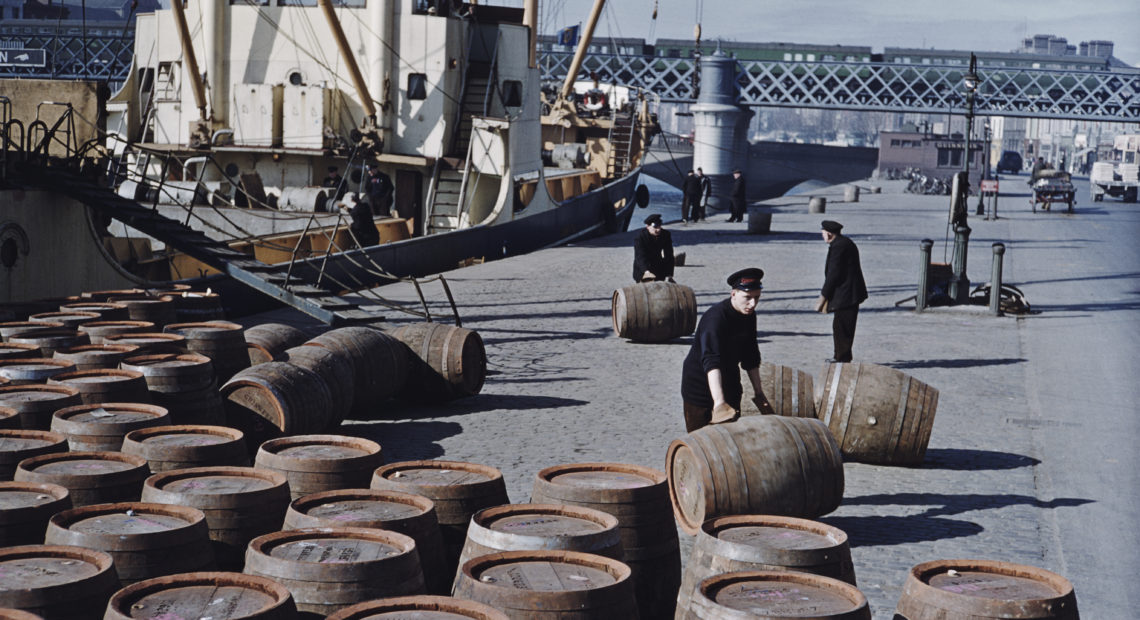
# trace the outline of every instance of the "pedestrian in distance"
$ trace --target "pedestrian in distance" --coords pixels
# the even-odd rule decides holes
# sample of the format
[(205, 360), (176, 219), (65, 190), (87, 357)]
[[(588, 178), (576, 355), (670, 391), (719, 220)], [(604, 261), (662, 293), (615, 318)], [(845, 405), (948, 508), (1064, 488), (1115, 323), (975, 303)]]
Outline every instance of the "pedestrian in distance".
[(707, 203), (711, 195), (711, 178), (703, 174), (702, 168), (698, 167), (696, 172), (696, 176), (699, 180), (699, 197), (696, 205), (694, 209), (693, 221), (704, 221), (706, 218), (706, 211)]
[(374, 215), (387, 217), (391, 216), (392, 197), (394, 192), (394, 186), (389, 176), (381, 170), (377, 164), (373, 163), (369, 165), (369, 175), (366, 185), (366, 190)]
[(733, 171), (733, 183), (730, 195), (730, 215), (729, 222), (743, 222), (746, 200), (746, 184), (741, 170), (737, 169)]
[(352, 204), (349, 211), (352, 220), (349, 228), (358, 246), (362, 248), (378, 245), (380, 241), (379, 234), (374, 222), (371, 206), (366, 201), (361, 201), (357, 195), (353, 194), (351, 198)]
[(762, 389), (759, 370), (761, 358), (757, 342), (757, 325), (755, 310), (763, 288), (762, 281), (765, 272), (758, 268), (746, 268), (732, 274), (727, 279), (730, 289), (730, 297), (715, 304), (704, 313), (699, 321), (691, 348), (683, 363), (681, 388), (686, 429), (691, 432), (710, 424), (729, 422), (738, 418), (743, 395), (740, 370), (745, 370), (755, 394), (753, 401), (763, 414), (775, 414)]
[(824, 220), (821, 224), (822, 237), (829, 247), (825, 267), (825, 280), (815, 308), (818, 313), (833, 313), (832, 329), (833, 333), (833, 356), (827, 362), (852, 362), (852, 350), (860, 304), (869, 297), (861, 267), (859, 252), (855, 243), (841, 233), (843, 226), (836, 221)]
[(330, 199), (334, 201), (338, 201), (342, 199), (347, 189), (343, 182), (343, 177), (339, 174), (337, 166), (330, 166), (326, 169), (328, 173), (321, 183), (321, 187), (335, 190), (334, 194)]
[(690, 214), (692, 211), (693, 216), (692, 220), (696, 220), (696, 214), (698, 210), (700, 186), (700, 181), (695, 175), (693, 170), (689, 170), (682, 184), (682, 204), (681, 208), (682, 216), (682, 222), (686, 222), (690, 221)]
[(634, 253), (633, 278), (635, 282), (642, 282), (662, 280), (673, 281), (674, 267), (674, 253), (671, 237), (671, 233), (663, 228), (662, 217), (658, 214), (652, 214), (644, 219), (645, 227), (637, 235), (634, 242)]

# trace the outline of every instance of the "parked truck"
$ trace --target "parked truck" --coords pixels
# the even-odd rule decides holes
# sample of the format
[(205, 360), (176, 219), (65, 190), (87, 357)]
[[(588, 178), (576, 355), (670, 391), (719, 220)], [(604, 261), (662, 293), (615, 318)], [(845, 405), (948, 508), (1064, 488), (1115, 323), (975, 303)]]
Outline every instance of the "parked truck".
[(1136, 202), (1138, 190), (1140, 186), (1140, 134), (1126, 134), (1115, 137), (1111, 154), (1111, 160), (1094, 162), (1090, 177), (1090, 188), (1093, 201), (1102, 201), (1105, 195), (1122, 198), (1126, 202)]

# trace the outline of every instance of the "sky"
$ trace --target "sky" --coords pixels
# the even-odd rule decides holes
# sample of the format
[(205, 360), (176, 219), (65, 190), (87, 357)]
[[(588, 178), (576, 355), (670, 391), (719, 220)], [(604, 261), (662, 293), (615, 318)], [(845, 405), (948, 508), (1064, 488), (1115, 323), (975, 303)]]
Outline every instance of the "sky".
[[(1051, 34), (1067, 38), (1070, 45), (1089, 40), (1109, 40), (1115, 43), (1114, 56), (1133, 66), (1140, 66), (1140, 0), (781, 0), (609, 0), (595, 36), (692, 39), (694, 22), (701, 21), (702, 40), (769, 41), (822, 44), (869, 45), (877, 52), (887, 46), (982, 51), (1011, 51), (1019, 47), (1022, 39), (1035, 34)], [(549, 34), (564, 26), (586, 22), (593, 4), (591, 0), (540, 0), (541, 31)], [(658, 15), (655, 25), (650, 17), (656, 4)]]

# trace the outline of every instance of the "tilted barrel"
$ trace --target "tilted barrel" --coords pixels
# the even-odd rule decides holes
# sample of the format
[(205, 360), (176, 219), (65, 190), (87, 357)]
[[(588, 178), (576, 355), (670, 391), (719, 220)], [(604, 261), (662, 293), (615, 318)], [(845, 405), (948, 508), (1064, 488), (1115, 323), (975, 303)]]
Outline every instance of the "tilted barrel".
[(255, 365), (276, 360), (287, 350), (305, 343), (308, 337), (303, 331), (290, 325), (278, 323), (268, 323), (251, 327), (244, 330), (243, 337), (246, 343), (250, 364)]
[(692, 334), (696, 326), (697, 315), (695, 294), (691, 288), (680, 284), (659, 281), (635, 284), (615, 291), (612, 300), (612, 317), (614, 332), (619, 337), (641, 342), (662, 342)]
[[(805, 372), (791, 367), (761, 362), (759, 369), (762, 390), (777, 415), (793, 417), (816, 418), (816, 413), (813, 376)], [(752, 413), (751, 407), (741, 411)]]
[(256, 446), (265, 440), (286, 435), (321, 432), (328, 426), (332, 400), (330, 390), (321, 377), (310, 370), (282, 362), (268, 362), (242, 370), (221, 387), (227, 425), (237, 428), (246, 434), (247, 441)]
[(477, 332), (459, 327), (434, 323), (419, 323), (398, 327), (388, 333), (406, 345), (411, 354), (407, 384), (401, 392), (401, 397), (415, 401), (440, 402), (477, 395), (481, 390), (485, 381), (487, 360), (483, 341)]
[(329, 387), (332, 400), (328, 428), (334, 428), (346, 418), (352, 409), (355, 397), (355, 379), (353, 362), (346, 356), (331, 349), (320, 346), (299, 346), (288, 349), (279, 355), (280, 360), (312, 371), (322, 378)]
[(395, 395), (403, 389), (408, 378), (410, 361), (406, 348), (392, 336), (379, 330), (362, 326), (351, 326), (332, 330), (308, 341), (304, 345), (324, 347), (349, 360), (353, 368), (353, 384), (354, 388), (353, 405), (349, 415), (354, 419), (378, 419), (383, 406), (382, 401)]

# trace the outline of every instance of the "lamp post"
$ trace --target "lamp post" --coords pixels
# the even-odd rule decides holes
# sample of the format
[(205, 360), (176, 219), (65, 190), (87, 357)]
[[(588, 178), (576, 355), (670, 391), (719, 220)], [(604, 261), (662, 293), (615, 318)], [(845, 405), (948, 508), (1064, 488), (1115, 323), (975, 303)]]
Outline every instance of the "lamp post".
[[(984, 123), (983, 139), (985, 145), (983, 151), (981, 180), (989, 180), (990, 168), (991, 134), (991, 128), (989, 118), (987, 118)], [(985, 215), (984, 197), (984, 193), (979, 187), (978, 197), (978, 201), (975, 214), (980, 216)]]
[(970, 145), (974, 115), (974, 109), (976, 93), (980, 80), (976, 72), (976, 58), (975, 54), (971, 53), (968, 72), (963, 76), (967, 107), (966, 114), (967, 127), (965, 137), (965, 142), (964, 165), (963, 169), (966, 174), (967, 186), (969, 182), (970, 158), (971, 160)]
[(957, 194), (953, 197), (953, 214), (951, 223), (954, 231), (954, 246), (952, 258), (952, 272), (948, 293), (953, 303), (965, 303), (968, 293), (969, 281), (966, 271), (966, 259), (970, 229), (967, 223), (970, 153), (970, 138), (972, 131), (975, 96), (979, 81), (976, 71), (976, 56), (971, 53), (968, 73), (963, 76), (967, 107), (966, 119), (967, 123), (963, 168)]

